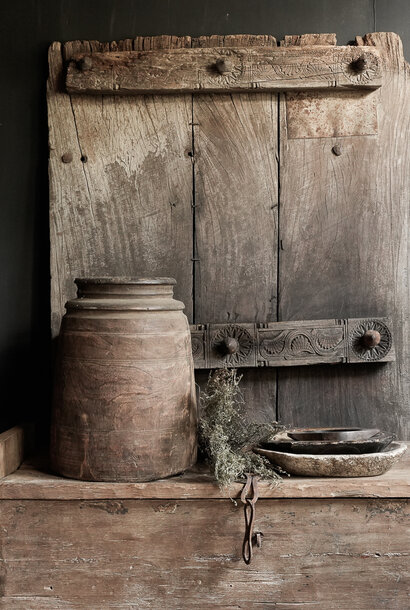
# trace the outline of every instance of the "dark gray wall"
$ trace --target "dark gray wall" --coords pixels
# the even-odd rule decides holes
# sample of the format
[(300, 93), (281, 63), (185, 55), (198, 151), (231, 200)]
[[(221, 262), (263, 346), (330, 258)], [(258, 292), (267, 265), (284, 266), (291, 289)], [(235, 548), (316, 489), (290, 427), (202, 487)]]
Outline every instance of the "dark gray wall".
[(253, 33), (273, 34), (279, 39), (285, 35), (318, 32), (336, 32), (339, 44), (347, 43), (356, 35), (374, 31), (394, 31), (402, 36), (406, 53), (410, 55), (410, 1), (404, 0), (125, 0), (3, 0), (0, 9), (1, 48), (0, 97), (1, 162), (0, 251), (0, 370), (2, 396), (0, 416), (0, 426), (4, 427), (25, 418), (40, 417), (45, 425), (49, 408), (50, 379), (49, 334), (49, 272), (47, 146), (45, 86), (47, 74), (47, 46), (54, 40), (64, 41), (78, 39), (116, 40), (141, 35), (175, 34), (182, 35)]

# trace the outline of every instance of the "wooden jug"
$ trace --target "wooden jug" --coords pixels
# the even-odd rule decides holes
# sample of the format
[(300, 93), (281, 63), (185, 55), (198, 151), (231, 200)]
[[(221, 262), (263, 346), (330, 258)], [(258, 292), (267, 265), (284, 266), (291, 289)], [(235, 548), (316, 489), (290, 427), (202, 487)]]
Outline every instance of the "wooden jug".
[(67, 303), (59, 340), (54, 387), (51, 441), (51, 460), (54, 471), (71, 478), (98, 481), (148, 481), (176, 474), (193, 465), (196, 459), (196, 406), (190, 331), (183, 304), (172, 297), (175, 280), (168, 278), (101, 278), (74, 280), (78, 287), (77, 298)]

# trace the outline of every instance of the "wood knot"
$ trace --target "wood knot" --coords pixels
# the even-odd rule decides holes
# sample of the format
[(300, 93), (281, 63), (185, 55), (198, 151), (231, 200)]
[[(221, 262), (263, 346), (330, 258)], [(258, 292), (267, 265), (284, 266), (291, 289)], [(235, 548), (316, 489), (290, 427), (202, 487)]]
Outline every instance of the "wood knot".
[(336, 145), (332, 147), (332, 151), (334, 155), (339, 156), (342, 154), (342, 150), (340, 145)]

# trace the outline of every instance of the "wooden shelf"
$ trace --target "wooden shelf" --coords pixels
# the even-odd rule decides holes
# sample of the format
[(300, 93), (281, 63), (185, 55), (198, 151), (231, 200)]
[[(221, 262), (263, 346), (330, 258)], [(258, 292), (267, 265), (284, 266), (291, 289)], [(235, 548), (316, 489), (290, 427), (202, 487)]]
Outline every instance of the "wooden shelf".
[[(0, 481), (0, 500), (70, 500), (125, 499), (218, 499), (239, 497), (242, 486), (239, 482), (225, 491), (221, 491), (204, 467), (198, 467), (179, 476), (146, 483), (117, 483), (76, 481), (53, 475), (47, 469), (47, 461), (39, 459), (24, 463), (20, 469)], [(261, 482), (259, 486), (260, 497), (276, 499), (303, 498), (410, 498), (410, 454), (408, 450), (403, 457), (393, 468), (383, 475), (378, 477), (342, 478), (291, 477), (283, 479), (277, 487), (272, 487), (269, 482)]]

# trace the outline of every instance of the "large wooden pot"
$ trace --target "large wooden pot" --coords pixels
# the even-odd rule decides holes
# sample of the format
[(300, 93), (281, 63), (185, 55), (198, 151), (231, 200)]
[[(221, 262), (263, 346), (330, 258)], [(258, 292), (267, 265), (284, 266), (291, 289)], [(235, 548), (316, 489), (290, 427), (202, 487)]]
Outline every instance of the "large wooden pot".
[(63, 318), (58, 348), (54, 389), (51, 443), (52, 468), (64, 476), (80, 479), (99, 481), (147, 481), (176, 474), (191, 466), (196, 461), (196, 407), (190, 332), (183, 304), (173, 299), (173, 279), (166, 278), (140, 279), (119, 278), (77, 279), (78, 298), (66, 303), (67, 312)]

